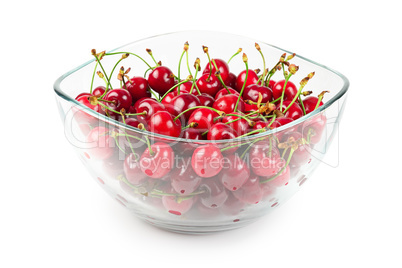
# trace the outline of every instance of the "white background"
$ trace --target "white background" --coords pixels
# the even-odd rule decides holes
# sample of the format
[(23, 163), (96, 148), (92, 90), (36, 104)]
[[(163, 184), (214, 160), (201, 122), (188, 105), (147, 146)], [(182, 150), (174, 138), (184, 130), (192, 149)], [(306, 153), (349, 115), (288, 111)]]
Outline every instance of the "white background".
[[(400, 5), (399, 1), (206, 1), (64, 1), (33, 1), (11, 1), (0, 10), (1, 51), (0, 60), (1, 153), (0, 210), (0, 267), (198, 267), (401, 267), (402, 222), (401, 217), (402, 194), (400, 118), (401, 88), (401, 32)], [(339, 164), (336, 169), (322, 164), (299, 193), (279, 209), (254, 224), (238, 230), (206, 236), (185, 236), (161, 231), (138, 220), (111, 198), (92, 180), (64, 137), (52, 87), (54, 80), (67, 71), (90, 59), (90, 49), (109, 50), (138, 39), (167, 32), (192, 29), (215, 30), (240, 34), (290, 50), (341, 72), (351, 80), (350, 92), (339, 134), (339, 145), (329, 150), (329, 157), (337, 157), (339, 151)]]

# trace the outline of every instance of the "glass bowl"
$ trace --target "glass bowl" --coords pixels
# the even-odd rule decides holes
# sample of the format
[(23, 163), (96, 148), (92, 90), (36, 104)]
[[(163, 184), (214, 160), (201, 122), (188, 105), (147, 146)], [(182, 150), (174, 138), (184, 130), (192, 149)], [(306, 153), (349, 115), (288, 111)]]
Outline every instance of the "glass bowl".
[[(229, 59), (240, 47), (247, 55), (249, 69), (263, 68), (262, 58), (255, 46), (255, 40), (227, 33), (198, 31), (187, 31), (156, 36), (134, 42), (109, 52), (127, 52), (136, 53), (116, 64), (122, 54), (106, 56), (101, 60), (102, 67), (92, 59), (60, 77), (54, 85), (58, 107), (64, 127), (65, 135), (96, 182), (113, 198), (140, 218), (158, 227), (172, 231), (198, 234), (228, 230), (247, 225), (279, 207), (298, 190), (321, 162), (334, 136), (344, 107), (349, 82), (343, 75), (322, 65), (297, 55), (290, 62), (300, 67), (290, 80), (297, 84), (308, 74), (314, 71), (315, 75), (306, 85), (305, 90), (313, 90), (316, 95), (322, 91), (331, 91), (324, 97), (324, 104), (306, 115), (285, 125), (256, 134), (228, 140), (192, 140), (161, 135), (133, 127), (96, 112), (74, 99), (78, 95), (105, 83), (94, 74), (94, 70), (110, 72), (116, 65), (115, 77), (111, 77), (111, 85), (119, 87), (117, 75), (121, 66), (131, 69), (129, 76), (147, 76), (148, 63), (153, 62), (146, 49), (152, 49), (153, 56), (178, 74), (179, 60), (183, 51), (183, 44), (187, 41), (189, 45), (188, 54), (182, 57), (180, 76), (185, 79), (189, 74), (195, 75), (193, 64), (198, 56), (203, 68), (209, 60), (201, 47), (206, 45), (212, 58)], [(267, 69), (275, 65), (283, 53), (292, 53), (259, 41), (259, 46), (264, 54)], [(229, 62), (230, 71), (237, 75), (246, 68), (241, 55), (237, 55)], [(272, 80), (283, 80), (282, 70), (273, 75)]]

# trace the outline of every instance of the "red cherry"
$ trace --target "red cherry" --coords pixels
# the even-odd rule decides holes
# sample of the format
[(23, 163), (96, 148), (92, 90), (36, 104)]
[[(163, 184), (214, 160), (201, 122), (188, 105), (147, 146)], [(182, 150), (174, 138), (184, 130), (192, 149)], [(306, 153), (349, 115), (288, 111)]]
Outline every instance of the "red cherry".
[(86, 141), (90, 147), (87, 152), (90, 158), (99, 159), (103, 159), (101, 160), (107, 159), (113, 156), (114, 147), (113, 142), (114, 142), (113, 138), (109, 135), (109, 129), (108, 129), (104, 127), (94, 127), (89, 133), (86, 139)]
[[(132, 99), (131, 95), (127, 90), (123, 89), (114, 89), (109, 91), (108, 91), (104, 98), (104, 99), (108, 101), (109, 102), (105, 102), (105, 105), (111, 109), (115, 111), (119, 112), (123, 109), (128, 112), (132, 103)], [(115, 119), (122, 117), (120, 116), (122, 115), (116, 113), (109, 110), (104, 111)]]
[[(89, 99), (92, 95), (88, 93), (83, 93), (76, 97), (77, 101), (83, 104), (87, 107), (101, 114), (104, 114), (104, 110), (103, 112), (101, 105), (97, 104), (98, 105), (92, 105), (89, 100)], [(81, 123), (93, 123), (98, 119), (96, 119), (92, 116), (82, 111), (77, 110), (77, 114), (76, 112), (73, 117)]]
[(260, 185), (260, 181), (258, 176), (252, 174), (249, 178), (241, 188), (234, 192), (233, 193), (234, 196), (239, 200), (245, 203), (250, 204), (255, 204), (259, 203), (262, 199), (263, 195), (263, 191)]
[(200, 102), (200, 106), (205, 106), (212, 107), (215, 100), (211, 95), (205, 93), (201, 93), (201, 95), (197, 95), (198, 98)]
[[(246, 70), (244, 70), (237, 76), (235, 89), (239, 92), (240, 92), (242, 88), (246, 78)], [(245, 87), (252, 84), (257, 84), (258, 80), (258, 75), (252, 70), (248, 70), (248, 74), (246, 83)]]
[(235, 88), (236, 84), (237, 76), (233, 73), (229, 73), (228, 78), (224, 81), (226, 86), (228, 87)]
[(302, 133), (305, 140), (310, 142), (310, 144), (315, 144), (319, 143), (326, 127), (326, 123), (327, 121), (326, 116), (322, 114), (319, 114), (306, 121), (299, 127), (299, 131)]
[[(211, 63), (208, 63), (204, 69), (203, 74), (210, 74), (210, 68), (211, 64), (212, 66), (211, 76), (215, 75), (215, 74), (219, 69), (220, 75), (221, 77), (224, 82), (228, 79), (229, 75), (229, 67), (227, 63), (224, 60), (220, 59), (211, 59)], [(217, 67), (218, 67), (218, 70), (216, 69), (214, 63), (213, 63), (214, 61)]]
[(200, 195), (200, 199), (202, 204), (208, 208), (218, 208), (222, 206), (224, 204), (228, 197), (228, 193), (225, 187), (215, 179), (207, 179), (202, 182), (199, 189), (205, 191), (204, 193)]
[(103, 95), (106, 90), (107, 89), (103, 86), (100, 86), (96, 87), (94, 90), (93, 88), (92, 95), (99, 97)]
[(202, 132), (195, 128), (187, 128), (183, 130), (181, 135), (183, 139), (188, 139), (193, 141), (189, 142), (178, 142), (175, 146), (175, 151), (181, 155), (192, 155), (196, 147), (197, 148), (198, 147), (200, 143), (195, 142), (194, 140), (200, 140), (198, 141), (204, 140), (204, 137), (202, 136)]
[(174, 163), (174, 153), (172, 149), (167, 143), (157, 142), (150, 146), (152, 151), (151, 153), (148, 147), (141, 156), (140, 161), (140, 167), (143, 173), (152, 178), (161, 178), (168, 174), (172, 168)]
[(148, 126), (147, 130), (151, 132), (174, 137), (179, 137), (181, 133), (181, 121), (179, 120), (174, 120), (173, 116), (168, 112), (166, 111), (160, 111), (151, 116), (151, 117), (148, 121)]
[[(235, 192), (229, 192), (228, 197), (224, 204), (221, 207), (220, 205), (219, 211), (226, 215), (232, 215), (230, 216), (238, 215), (244, 208), (246, 204), (245, 202), (241, 201), (237, 198), (234, 195)], [(240, 191), (235, 191), (238, 192)]]
[(136, 185), (140, 184), (145, 181), (146, 177), (146, 176), (141, 170), (139, 159), (136, 158), (139, 156), (137, 156), (132, 153), (131, 153), (125, 158), (124, 165), (124, 171), (126, 178), (131, 184)]
[[(301, 166), (307, 163), (311, 160), (312, 156), (311, 155), (311, 148), (309, 144), (301, 144), (303, 145), (299, 145), (297, 149), (293, 152), (290, 163), (296, 166)], [(282, 140), (282, 141), (286, 141), (290, 138), (292, 138), (296, 141), (302, 140), (303, 136), (300, 132), (288, 132), (283, 135)], [(284, 157), (286, 159), (288, 156), (290, 149), (288, 149), (288, 150)]]
[(181, 195), (185, 195), (189, 194), (193, 192), (197, 189), (203, 179), (195, 173), (191, 165), (190, 158), (181, 158), (181, 161), (178, 162), (175, 168), (171, 171), (170, 176), (171, 180), (171, 184), (174, 190)]
[(219, 116), (215, 111), (205, 108), (199, 108), (195, 110), (194, 110), (189, 118), (188, 123), (189, 124), (193, 123), (197, 123), (198, 124), (195, 128), (200, 130), (201, 131), (205, 131), (209, 129), (213, 125), (215, 124), (214, 119)]
[(171, 70), (167, 67), (163, 66), (159, 66), (152, 70), (152, 71), (149, 75), (148, 80), (149, 86), (155, 91), (161, 95), (164, 95), (169, 89), (175, 85), (175, 81), (174, 76)]
[[(289, 165), (287, 166), (286, 166), (285, 170), (281, 171), (281, 173), (274, 179), (265, 183), (263, 183), (263, 188), (274, 188), (284, 186), (288, 184), (290, 177), (290, 169)], [(263, 181), (270, 178), (263, 177), (262, 179)], [(266, 192), (267, 189), (265, 189)], [(273, 177), (272, 175), (271, 177)]]
[(214, 97), (218, 91), (222, 88), (222, 86), (219, 80), (213, 75), (209, 76), (209, 74), (204, 74), (196, 81), (197, 86), (201, 93), (205, 93), (210, 95)]
[[(140, 121), (135, 118), (131, 117), (127, 118), (125, 120), (126, 125), (127, 125), (131, 126), (135, 128), (139, 128), (139, 126), (141, 123)], [(145, 123), (142, 123), (144, 128), (145, 127), (147, 127), (143, 124)]]
[[(315, 110), (315, 108), (318, 102), (318, 98), (314, 96), (309, 96), (304, 99), (303, 98), (303, 103), (306, 113), (307, 114)], [(319, 105), (320, 106), (324, 105), (323, 104), (322, 100)]]
[[(294, 121), (292, 118), (284, 117), (279, 117), (281, 118), (276, 118), (274, 122), (270, 125), (270, 128), (273, 129), (278, 128), (287, 124)], [(295, 131), (297, 128), (297, 126), (294, 126), (294, 127), (283, 130), (274, 134), (278, 139), (279, 140), (281, 140), (282, 136), (286, 133)], [(272, 120), (272, 119), (268, 121), (268, 124), (270, 124)]]
[(162, 203), (166, 210), (170, 213), (178, 216), (182, 215), (190, 210), (194, 203), (195, 198), (193, 197), (184, 199), (179, 201), (176, 196), (167, 196), (167, 195), (162, 197)]
[[(193, 107), (200, 106), (200, 102), (197, 96), (187, 93), (183, 93), (173, 98), (170, 103), (166, 108), (168, 112), (169, 112), (173, 115), (176, 116), (180, 114), (186, 110)], [(188, 111), (183, 115), (186, 120), (187, 121), (192, 113), (193, 111), (191, 110), (189, 111)]]
[(218, 176), (221, 182), (228, 190), (232, 191), (236, 191), (241, 188), (243, 184), (247, 181), (250, 175), (250, 172), (247, 164), (242, 160), (238, 154), (234, 154), (226, 157), (223, 166), (222, 170)]
[[(295, 85), (295, 84), (290, 81), (288, 81), (286, 85), (286, 88), (284, 94), (284, 99), (282, 100), (288, 100), (292, 101), (293, 99), (296, 95), (298, 91)], [(273, 96), (274, 99), (280, 98), (282, 95), (283, 88), (285, 83), (285, 80), (281, 80), (277, 82), (276, 82), (272, 88)]]
[(226, 124), (222, 123), (215, 123), (209, 130), (207, 135), (207, 139), (210, 140), (218, 140), (233, 139), (237, 137), (239, 135), (238, 134), (233, 128)]
[(170, 104), (173, 98), (177, 96), (178, 93), (173, 91), (168, 93), (165, 96), (161, 101), (162, 104), (166, 107)]
[(256, 103), (259, 99), (259, 95), (261, 94), (262, 98), (261, 103), (266, 103), (272, 101), (272, 91), (270, 88), (254, 84), (247, 86), (244, 90), (242, 96), (244, 100), (250, 100)]
[(275, 144), (271, 144), (267, 141), (260, 141), (255, 143), (250, 150), (249, 154), (250, 158), (251, 168), (254, 174), (259, 175), (257, 176), (271, 177), (278, 173), (285, 164), (285, 160), (281, 159), (280, 154), (278, 150), (275, 146)]
[[(236, 104), (238, 100), (239, 96), (237, 96), (233, 94), (229, 94), (221, 97), (214, 102), (213, 107), (214, 108), (223, 112), (226, 114), (230, 114), (230, 113), (234, 112)], [(242, 112), (246, 111), (245, 110), (245, 104), (244, 102), (241, 98), (238, 103), (237, 110), (237, 111)]]
[(135, 112), (136, 113), (141, 113), (146, 112), (146, 114), (144, 115), (137, 115), (138, 120), (142, 122), (147, 122), (150, 118), (151, 116), (160, 111), (165, 111), (165, 106), (154, 99), (150, 98), (143, 98), (139, 100), (134, 104)]
[[(177, 92), (178, 92), (178, 88), (180, 88), (180, 93), (190, 93), (191, 89), (191, 88), (193, 84), (191, 81), (187, 81), (181, 84), (181, 85), (177, 87), (172, 91)], [(195, 90), (195, 87), (194, 85), (192, 92), (196, 91)]]
[[(238, 119), (240, 118), (234, 115), (228, 115), (230, 116), (226, 116), (222, 119), (222, 123), (224, 123), (229, 126), (232, 127), (239, 136), (246, 134), (249, 131), (250, 127), (249, 123), (244, 119)], [(244, 114), (238, 112), (234, 112), (231, 114), (235, 114), (239, 115), (244, 116)]]
[(274, 86), (276, 82), (277, 81), (271, 80), (270, 80), (268, 84), (268, 86), (272, 91), (272, 89)]
[[(232, 88), (231, 87), (227, 87), (227, 88), (228, 89), (224, 88), (218, 91), (216, 95), (215, 94), (215, 99), (219, 99), (221, 97), (225, 95), (232, 94), (237, 95), (235, 96), (239, 96), (239, 92), (238, 92)], [(230, 93), (228, 91), (229, 89)]]
[(201, 177), (206, 178), (212, 177), (216, 175), (221, 171), (222, 167), (221, 162), (223, 158), (221, 151), (215, 146), (211, 144), (203, 145), (196, 148), (192, 156), (192, 166), (197, 175)]
[(148, 82), (145, 78), (141, 77), (133, 77), (127, 82), (125, 84), (123, 88), (127, 89), (130, 93), (132, 97), (132, 103), (134, 103), (140, 99), (146, 97), (151, 97), (151, 95)]
[[(293, 120), (297, 120), (299, 118), (303, 116), (303, 111), (301, 107), (299, 106), (297, 102), (294, 102), (290, 107), (285, 114), (285, 117), (292, 118)], [(282, 112), (288, 107), (291, 102), (290, 100), (285, 100), (282, 105), (282, 109), (280, 109), (280, 103), (277, 107), (277, 110), (279, 110)]]

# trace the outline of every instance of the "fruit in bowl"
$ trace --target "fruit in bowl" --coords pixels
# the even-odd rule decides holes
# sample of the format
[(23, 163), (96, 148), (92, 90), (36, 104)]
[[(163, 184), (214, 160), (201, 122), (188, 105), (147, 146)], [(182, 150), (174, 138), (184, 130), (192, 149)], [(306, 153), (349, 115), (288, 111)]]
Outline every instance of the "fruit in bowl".
[(135, 42), (110, 52), (91, 50), (93, 59), (58, 79), (54, 86), (67, 137), (91, 174), (109, 194), (139, 217), (159, 227), (176, 232), (203, 233), (228, 230), (246, 225), (278, 207), (295, 193), (322, 160), (323, 153), (336, 132), (336, 125), (342, 112), (349, 81), (342, 75), (323, 66), (278, 48), (236, 35), (197, 31), (189, 31), (163, 35)]

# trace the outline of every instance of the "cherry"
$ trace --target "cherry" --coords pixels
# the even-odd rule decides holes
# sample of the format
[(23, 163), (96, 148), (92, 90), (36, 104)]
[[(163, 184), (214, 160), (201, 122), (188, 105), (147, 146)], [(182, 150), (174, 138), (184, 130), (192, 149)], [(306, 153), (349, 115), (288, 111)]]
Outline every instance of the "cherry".
[[(283, 170), (279, 171), (282, 172), (274, 178), (274, 179), (264, 183), (262, 187), (265, 188), (263, 191), (267, 191), (270, 187), (272, 192), (272, 188), (284, 186), (288, 184), (290, 177), (290, 169), (289, 165), (282, 171)], [(264, 180), (268, 179), (264, 177), (263, 180)], [(266, 192), (265, 195), (267, 194)]]
[(216, 112), (210, 109), (204, 108), (199, 108), (195, 110), (194, 110), (189, 118), (188, 123), (188, 124), (197, 123), (197, 126), (194, 128), (204, 131), (208, 130), (214, 123), (214, 119), (219, 116)]
[(138, 120), (142, 122), (147, 122), (151, 117), (151, 116), (160, 111), (165, 111), (165, 106), (154, 99), (150, 98), (143, 98), (139, 100), (134, 104), (135, 112), (136, 113), (141, 113), (146, 112), (146, 114), (144, 115), (137, 115)]
[(256, 103), (259, 99), (260, 93), (262, 97), (261, 102), (262, 103), (266, 103), (272, 101), (272, 91), (270, 88), (254, 84), (247, 86), (244, 90), (242, 96), (244, 100), (250, 100)]
[(244, 183), (242, 187), (233, 193), (233, 194), (236, 198), (242, 202), (249, 204), (255, 204), (259, 203), (262, 199), (263, 195), (263, 191), (261, 187), (259, 177), (253, 174), (252, 173), (248, 180)]
[(215, 100), (211, 95), (204, 93), (200, 93), (202, 94), (197, 96), (200, 102), (200, 106), (205, 106), (212, 107)]
[[(297, 94), (298, 91), (295, 85), (295, 84), (290, 81), (288, 81), (286, 85), (286, 89), (285, 89), (283, 101), (288, 100), (292, 101)], [(276, 82), (272, 88), (273, 96), (274, 99), (277, 99), (281, 97), (285, 82), (285, 80), (281, 80), (277, 82)]]
[[(193, 107), (200, 106), (200, 102), (197, 96), (187, 93), (183, 93), (173, 98), (170, 103), (166, 108), (168, 112), (169, 112), (173, 115), (176, 116), (180, 114), (186, 110)], [(193, 111), (192, 110), (185, 112), (183, 115), (186, 120), (187, 121), (192, 113)]]
[[(187, 81), (183, 83), (179, 86), (180, 90), (180, 93), (190, 93), (190, 90), (192, 94), (196, 92), (195, 87), (195, 85), (191, 91), (191, 89), (193, 84), (191, 81)], [(172, 91), (177, 92), (178, 92), (178, 87), (177, 87)]]
[(114, 155), (113, 154), (114, 148), (113, 142), (114, 142), (113, 138), (109, 135), (109, 129), (104, 127), (94, 127), (89, 133), (86, 139), (86, 142), (91, 146), (88, 150), (87, 152), (90, 158), (99, 159), (103, 160), (109, 158)]
[(243, 184), (247, 181), (250, 175), (249, 169), (246, 163), (242, 160), (238, 154), (234, 154), (226, 157), (224, 160), (222, 171), (218, 175), (220, 181), (227, 189), (231, 191), (235, 191), (241, 188)]
[[(209, 75), (211, 71), (211, 76), (216, 75), (214, 74), (219, 70), (220, 73), (219, 73), (221, 77), (224, 82), (228, 79), (229, 75), (229, 67), (227, 63), (224, 60), (220, 59), (211, 59), (211, 63), (208, 63), (204, 69), (203, 74), (207, 74)], [(218, 69), (218, 70), (216, 68), (214, 64), (214, 61)], [(210, 68), (211, 66), (212, 64), (212, 69)]]
[(179, 160), (182, 160), (177, 163), (175, 168), (171, 171), (170, 176), (171, 180), (171, 184), (174, 190), (178, 193), (182, 195), (186, 195), (192, 193), (197, 189), (201, 182), (202, 178), (196, 174), (191, 166), (191, 159), (186, 157)]
[(171, 104), (172, 99), (178, 95), (178, 93), (173, 91), (168, 93), (167, 93), (163, 99), (162, 98), (161, 102), (165, 107)]
[(236, 84), (237, 76), (233, 73), (230, 72), (227, 79), (225, 80), (224, 81), (226, 86), (228, 87), (235, 88)]
[[(88, 93), (83, 93), (76, 97), (77, 101), (83, 104), (87, 107), (101, 114), (104, 114), (104, 110), (103, 112), (101, 105), (97, 104), (98, 105), (92, 105), (89, 100), (89, 98), (93, 96), (92, 95)], [(82, 111), (78, 110), (77, 113), (74, 114), (74, 118), (79, 121), (82, 121), (82, 123), (93, 123), (98, 119), (95, 119), (92, 115), (88, 115), (88, 114)]]
[(125, 158), (124, 165), (124, 171), (127, 181), (134, 185), (138, 185), (144, 182), (147, 176), (141, 171), (141, 169), (139, 161), (138, 156), (132, 153), (131, 153)]
[[(199, 144), (198, 144), (193, 141), (191, 142), (178, 142), (176, 146), (177, 150), (175, 151), (178, 152), (182, 155), (185, 155), (192, 154), (194, 150)], [(187, 128), (182, 131), (182, 137), (183, 139), (200, 140), (204, 140), (204, 138), (199, 130), (195, 128)]]
[(268, 84), (268, 86), (272, 91), (272, 89), (274, 86), (276, 82), (277, 81), (271, 80), (270, 80)]
[(173, 73), (168, 67), (163, 66), (159, 66), (152, 70), (152, 71), (149, 75), (148, 80), (149, 86), (155, 91), (161, 95), (165, 94), (169, 89), (175, 85), (175, 81)]
[(167, 209), (169, 213), (180, 216), (181, 215), (189, 211), (193, 205), (194, 203), (194, 197), (187, 198), (183, 199), (179, 199), (178, 197), (174, 196), (163, 196), (162, 199), (162, 203), (166, 210)]
[(316, 144), (320, 142), (323, 133), (325, 129), (327, 120), (325, 115), (321, 114), (317, 114), (317, 115), (306, 121), (299, 127), (299, 131), (303, 134), (303, 138), (311, 144)]
[(275, 146), (275, 144), (271, 144), (267, 141), (260, 141), (255, 143), (250, 150), (249, 154), (251, 166), (253, 173), (259, 176), (271, 177), (278, 173), (285, 164), (285, 160), (281, 159), (280, 154), (278, 150)]
[[(318, 98), (314, 96), (309, 96), (302, 100), (306, 113), (306, 114), (310, 113), (315, 110), (316, 105), (317, 107)], [(323, 104), (322, 100), (319, 105), (320, 106), (324, 105)]]
[(205, 93), (210, 95), (214, 97), (218, 91), (223, 87), (218, 79), (218, 78), (213, 75), (209, 76), (209, 74), (204, 74), (197, 80), (196, 84), (201, 93)]
[(209, 130), (207, 135), (207, 139), (210, 140), (218, 140), (233, 139), (237, 137), (238, 135), (238, 133), (230, 126), (226, 124), (218, 122), (219, 123), (215, 123)]
[(282, 112), (284, 112), (286, 108), (287, 109), (286, 113), (285, 112), (285, 117), (292, 118), (290, 119), (296, 120), (301, 117), (303, 116), (303, 112), (302, 108), (297, 104), (299, 103), (294, 102), (288, 109), (287, 108), (291, 102), (290, 100), (285, 100), (287, 101), (283, 101), (282, 108), (281, 110), (279, 106), (276, 108)]
[(92, 95), (98, 97), (102, 96), (106, 90), (107, 89), (103, 86), (99, 86), (97, 87), (92, 91)]
[(218, 208), (220, 207), (224, 204), (228, 197), (228, 193), (225, 187), (215, 179), (207, 179), (202, 182), (199, 189), (205, 191), (204, 193), (200, 195), (200, 199), (202, 204), (208, 208)]
[[(240, 92), (246, 79), (246, 70), (244, 70), (237, 76), (235, 89), (239, 92)], [(248, 70), (247, 80), (245, 86), (246, 87), (252, 84), (257, 84), (258, 80), (258, 75), (252, 70)]]
[[(274, 122), (270, 125), (270, 128), (273, 129), (278, 128), (287, 124), (294, 121), (292, 118), (284, 117), (278, 117), (280, 118), (276, 118)], [(296, 130), (298, 126), (294, 126), (294, 127), (289, 128), (281, 131), (274, 134), (277, 138), (279, 140), (281, 140), (282, 136), (286, 133), (288, 132), (292, 132)], [(268, 124), (270, 124), (272, 120), (272, 119), (268, 121)]]
[[(310, 161), (312, 157), (310, 151), (311, 151), (310, 146), (309, 144), (302, 144), (298, 146), (298, 147), (293, 153), (292, 157), (291, 158), (290, 163), (296, 166), (301, 166), (305, 164)], [(295, 141), (300, 141), (303, 137), (303, 135), (299, 132), (287, 132), (289, 133), (285, 133), (282, 137), (282, 141), (287, 141), (291, 138)], [(289, 155), (290, 147), (285, 155), (285, 159)]]
[(192, 166), (197, 175), (201, 177), (206, 178), (212, 177), (216, 175), (221, 171), (222, 167), (221, 162), (223, 158), (221, 151), (215, 146), (211, 144), (205, 144), (207, 145), (202, 145), (196, 148), (193, 153), (192, 158)]
[(168, 174), (172, 168), (174, 163), (174, 153), (172, 149), (168, 144), (161, 142), (156, 142), (144, 151), (140, 159), (140, 167), (143, 173), (152, 178), (161, 178)]
[[(230, 113), (234, 112), (236, 104), (238, 100), (239, 96), (237, 96), (233, 94), (229, 94), (221, 97), (214, 102), (213, 107), (214, 108), (223, 112), (226, 114), (230, 114)], [(246, 111), (245, 110), (245, 104), (244, 102), (241, 98), (238, 103), (237, 110), (237, 111), (242, 112)]]
[(174, 137), (179, 137), (181, 133), (181, 121), (179, 120), (174, 120), (173, 116), (168, 112), (166, 111), (160, 111), (151, 116), (151, 117), (148, 121), (148, 126), (147, 130), (151, 132)]
[[(237, 215), (241, 212), (242, 212), (246, 204), (245, 202), (241, 201), (237, 198), (234, 195), (235, 192), (229, 192), (228, 197), (224, 204), (219, 208), (220, 212), (221, 212), (227, 215)], [(240, 191), (235, 191), (238, 192)]]
[[(238, 92), (232, 88), (231, 87), (227, 87), (227, 88), (228, 89), (224, 88), (218, 91), (216, 95), (215, 94), (215, 99), (219, 99), (221, 97), (225, 95), (232, 94), (237, 95), (235, 96), (239, 96), (239, 92)], [(229, 93), (228, 91), (229, 89)]]
[(239, 136), (246, 134), (249, 131), (250, 127), (249, 122), (244, 119), (241, 118), (241, 120), (238, 116), (234, 116), (237, 115), (244, 116), (244, 114), (237, 112), (233, 112), (232, 115), (225, 116), (222, 120), (222, 123), (224, 123), (229, 126), (232, 127)]
[(124, 88), (129, 91), (132, 97), (132, 103), (134, 103), (140, 99), (146, 97), (151, 97), (151, 95), (148, 82), (145, 78), (141, 77), (132, 77), (129, 81), (125, 83)]
[(253, 112), (258, 110), (259, 109), (257, 105), (255, 104), (248, 104), (246, 101), (245, 104), (245, 112)]
[[(104, 99), (108, 101), (109, 102), (105, 102), (105, 105), (111, 109), (115, 111), (119, 112), (123, 109), (128, 112), (132, 103), (132, 99), (131, 95), (127, 90), (123, 89), (114, 89), (109, 91), (108, 91), (104, 98)], [(112, 111), (108, 110), (104, 111), (110, 115), (108, 116), (110, 116), (116, 119), (120, 117), (121, 117), (121, 115)]]

